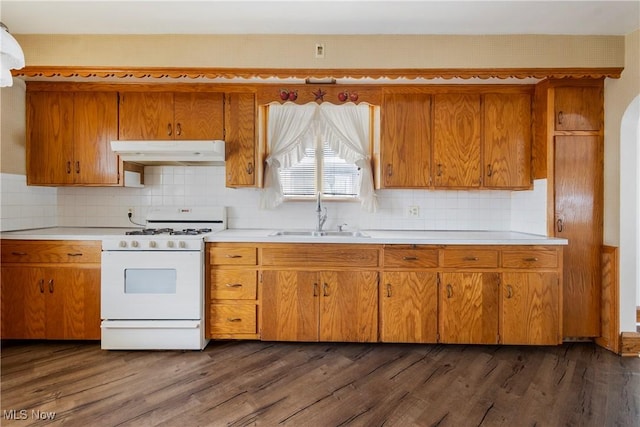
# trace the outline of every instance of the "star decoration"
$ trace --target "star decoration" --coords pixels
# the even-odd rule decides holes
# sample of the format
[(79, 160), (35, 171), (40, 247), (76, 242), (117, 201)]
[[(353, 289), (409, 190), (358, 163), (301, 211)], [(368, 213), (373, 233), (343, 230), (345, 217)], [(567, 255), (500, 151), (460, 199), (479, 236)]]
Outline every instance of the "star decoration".
[(320, 88), (315, 92), (311, 92), (315, 95), (315, 99), (316, 101), (321, 100), (319, 101), (324, 101), (323, 98), (326, 94), (327, 93)]

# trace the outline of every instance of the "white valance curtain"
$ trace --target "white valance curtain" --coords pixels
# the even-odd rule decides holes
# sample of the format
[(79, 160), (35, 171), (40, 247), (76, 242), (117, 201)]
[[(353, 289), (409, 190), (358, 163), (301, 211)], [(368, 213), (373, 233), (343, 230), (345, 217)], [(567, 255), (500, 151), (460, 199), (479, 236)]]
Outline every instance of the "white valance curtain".
[(374, 212), (377, 208), (370, 157), (370, 105), (365, 103), (357, 104), (350, 103), (339, 105), (328, 103), (310, 103), (302, 105), (291, 103), (279, 104), (269, 104), (267, 135), (270, 153), (266, 160), (265, 188), (262, 195), (261, 208), (272, 208), (281, 204), (284, 198), (279, 176), (279, 169), (289, 167), (303, 159), (306, 148), (314, 148), (317, 137), (327, 142), (331, 148), (341, 158), (360, 167), (360, 190), (359, 197), (364, 210)]

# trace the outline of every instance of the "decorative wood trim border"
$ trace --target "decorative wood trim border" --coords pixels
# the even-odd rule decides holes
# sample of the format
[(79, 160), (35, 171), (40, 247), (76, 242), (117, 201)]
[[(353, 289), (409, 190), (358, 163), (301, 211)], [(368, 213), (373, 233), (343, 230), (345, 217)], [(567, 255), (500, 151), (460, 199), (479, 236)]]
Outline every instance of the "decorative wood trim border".
[(595, 68), (466, 68), (422, 69), (418, 68), (396, 69), (375, 68), (371, 69), (316, 69), (302, 68), (298, 69), (262, 68), (197, 68), (193, 67), (177, 68), (155, 67), (126, 67), (46, 66), (28, 66), (22, 69), (12, 71), (13, 76), (31, 78), (45, 77), (82, 78), (137, 78), (176, 79), (180, 78), (231, 79), (235, 78), (248, 79), (259, 79), (278, 78), (283, 79), (330, 78), (342, 79), (346, 78), (359, 79), (367, 78), (378, 79), (385, 78), (394, 80), (399, 79), (452, 79), (456, 78), (467, 79), (475, 78), (486, 79), (494, 78), (501, 79), (513, 78), (520, 79), (535, 78), (539, 79), (552, 78), (556, 79), (569, 78), (620, 78), (623, 67)]

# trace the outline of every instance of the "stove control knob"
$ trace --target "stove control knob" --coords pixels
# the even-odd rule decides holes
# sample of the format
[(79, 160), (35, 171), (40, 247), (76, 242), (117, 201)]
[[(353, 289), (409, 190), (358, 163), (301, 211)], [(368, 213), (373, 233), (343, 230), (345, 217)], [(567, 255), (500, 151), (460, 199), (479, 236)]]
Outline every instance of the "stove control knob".
[(186, 248), (186, 242), (184, 241), (180, 241), (179, 243), (179, 247), (182, 248)]
[(119, 243), (119, 247), (125, 248), (127, 245), (126, 241), (120, 241)]
[(149, 247), (151, 248), (155, 248), (157, 246), (155, 241), (150, 241), (149, 243)]
[(139, 245), (137, 241), (132, 241), (131, 244), (132, 247), (137, 248)]
[(174, 246), (174, 241), (168, 241), (167, 243), (167, 247), (169, 248), (173, 248)]

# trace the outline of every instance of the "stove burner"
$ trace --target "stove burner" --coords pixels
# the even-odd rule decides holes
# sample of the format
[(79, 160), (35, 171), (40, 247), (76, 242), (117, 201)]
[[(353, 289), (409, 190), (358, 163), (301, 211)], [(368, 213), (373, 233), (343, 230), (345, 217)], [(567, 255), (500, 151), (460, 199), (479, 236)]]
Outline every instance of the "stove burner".
[(177, 231), (172, 231), (168, 234), (175, 235), (197, 235), (211, 232), (213, 230), (210, 228), (203, 228), (199, 229), (185, 229)]
[(151, 235), (158, 235), (162, 234), (175, 235), (197, 235), (209, 233), (213, 230), (211, 228), (207, 228), (193, 229), (192, 228), (179, 230), (175, 230), (171, 228), (159, 228), (161, 229), (149, 228), (151, 229), (146, 229), (130, 231), (125, 232), (125, 235), (137, 236), (140, 235), (144, 236)]
[(169, 228), (165, 228), (157, 229), (152, 228), (150, 229), (145, 229), (125, 232), (125, 235), (152, 235), (165, 234), (169, 234), (173, 232), (173, 229)]

